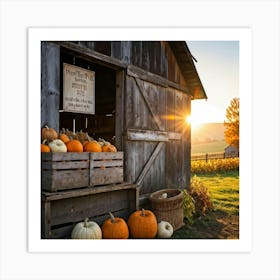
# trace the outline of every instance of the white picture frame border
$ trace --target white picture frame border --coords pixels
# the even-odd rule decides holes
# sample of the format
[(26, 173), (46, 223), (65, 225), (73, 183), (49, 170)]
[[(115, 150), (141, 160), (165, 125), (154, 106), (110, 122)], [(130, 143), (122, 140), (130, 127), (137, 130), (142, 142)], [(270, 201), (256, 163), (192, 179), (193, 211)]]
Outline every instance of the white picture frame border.
[[(97, 253), (104, 252), (108, 253), (115, 252), (139, 252), (143, 253), (156, 252), (160, 253), (167, 252), (250, 252), (252, 245), (252, 197), (251, 193), (252, 187), (252, 156), (250, 146), (252, 139), (252, 79), (251, 72), (252, 68), (251, 59), (252, 48), (251, 43), (251, 36), (252, 32), (250, 28), (191, 28), (185, 27), (163, 28), (159, 27), (115, 28), (28, 28), (29, 66), (29, 125), (29, 173), (29, 199), (29, 226), (28, 247), (30, 252), (86, 252)], [(161, 40), (165, 37), (169, 40), (202, 41), (239, 41), (240, 89), (239, 95), (241, 104), (240, 131), (241, 136), (240, 151), (240, 211), (239, 239), (225, 240), (211, 239), (196, 240), (192, 239), (168, 240), (128, 240), (124, 241), (116, 240), (65, 240), (41, 239), (40, 228), (41, 219), (40, 212), (40, 199), (41, 195), (40, 188), (40, 153), (36, 153), (37, 149), (31, 147), (39, 147), (40, 142), (38, 137), (34, 136), (34, 130), (40, 135), (40, 111), (40, 77), (40, 47), (41, 41), (62, 41), (119, 40), (123, 38), (130, 38), (130, 40)], [(242, 114), (243, 108), (247, 115)]]

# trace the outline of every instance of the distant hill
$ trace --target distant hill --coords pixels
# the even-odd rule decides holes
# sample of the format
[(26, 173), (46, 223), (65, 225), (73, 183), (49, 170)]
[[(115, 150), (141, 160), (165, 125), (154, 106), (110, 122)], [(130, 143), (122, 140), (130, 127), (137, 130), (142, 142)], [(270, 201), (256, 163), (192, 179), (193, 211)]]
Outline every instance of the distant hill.
[(192, 129), (191, 133), (192, 143), (204, 143), (218, 141), (223, 141), (224, 139), (224, 134), (225, 128), (223, 123), (207, 123), (199, 126), (193, 129)]

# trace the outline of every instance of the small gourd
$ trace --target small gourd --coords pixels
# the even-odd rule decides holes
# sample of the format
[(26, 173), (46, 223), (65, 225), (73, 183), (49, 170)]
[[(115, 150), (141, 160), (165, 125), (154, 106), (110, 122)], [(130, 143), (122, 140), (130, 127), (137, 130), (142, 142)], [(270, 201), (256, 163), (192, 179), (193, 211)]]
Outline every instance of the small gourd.
[(103, 225), (102, 226), (102, 234), (104, 239), (127, 239), (129, 236), (129, 230), (127, 224), (124, 219), (123, 219), (119, 217), (114, 217), (114, 215), (110, 212), (109, 211), (110, 218), (104, 221)]
[(89, 221), (89, 220), (87, 217), (84, 221), (76, 224), (72, 231), (71, 236), (72, 239), (102, 239), (102, 233), (101, 229), (97, 223), (93, 221)]
[(69, 136), (64, 133), (63, 133), (59, 135), (59, 139), (63, 141), (65, 143), (66, 143), (71, 140), (69, 139), (71, 138), (67, 137)]
[(173, 232), (173, 228), (171, 224), (169, 222), (165, 221), (161, 221), (158, 225), (157, 236), (160, 238), (170, 238), (172, 236)]
[(50, 152), (51, 151), (49, 146), (46, 144), (47, 140), (45, 139), (41, 144), (41, 152)]
[(63, 141), (59, 139), (55, 139), (50, 142), (49, 141), (49, 146), (51, 150), (51, 152), (67, 152), (67, 148)]
[(46, 126), (41, 129), (41, 140), (47, 139), (45, 140), (50, 141), (51, 141), (58, 138), (58, 135), (56, 131), (52, 128), (50, 128), (46, 125), (44, 125)]
[(117, 152), (117, 148), (112, 144), (110, 142), (106, 141), (103, 139), (99, 139), (99, 141), (103, 142), (102, 148), (102, 152)]

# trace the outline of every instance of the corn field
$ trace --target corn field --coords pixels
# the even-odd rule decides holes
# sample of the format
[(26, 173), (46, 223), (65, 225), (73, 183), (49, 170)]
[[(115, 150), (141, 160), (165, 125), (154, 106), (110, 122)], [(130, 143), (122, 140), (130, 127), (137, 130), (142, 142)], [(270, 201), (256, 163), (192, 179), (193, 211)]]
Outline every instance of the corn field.
[(218, 173), (224, 173), (226, 172), (235, 170), (239, 170), (239, 158), (228, 158), (226, 159), (212, 159), (207, 161), (203, 160), (199, 160), (191, 161), (191, 173), (193, 174), (197, 174)]

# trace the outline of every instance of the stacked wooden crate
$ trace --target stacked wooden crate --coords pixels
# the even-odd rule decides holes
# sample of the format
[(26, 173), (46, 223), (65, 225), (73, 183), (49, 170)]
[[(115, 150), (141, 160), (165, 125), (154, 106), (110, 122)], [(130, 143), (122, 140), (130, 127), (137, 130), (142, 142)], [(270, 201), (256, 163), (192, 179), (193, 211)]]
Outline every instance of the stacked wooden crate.
[(120, 217), (127, 218), (129, 214), (138, 209), (138, 188), (134, 185), (123, 182), (123, 152), (109, 153), (92, 153), (85, 152), (81, 153), (41, 153), (41, 185), (42, 189), (41, 234), (41, 238), (69, 238), (74, 224), (88, 217), (89, 218), (101, 224), (108, 216), (109, 211)]

